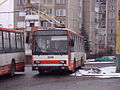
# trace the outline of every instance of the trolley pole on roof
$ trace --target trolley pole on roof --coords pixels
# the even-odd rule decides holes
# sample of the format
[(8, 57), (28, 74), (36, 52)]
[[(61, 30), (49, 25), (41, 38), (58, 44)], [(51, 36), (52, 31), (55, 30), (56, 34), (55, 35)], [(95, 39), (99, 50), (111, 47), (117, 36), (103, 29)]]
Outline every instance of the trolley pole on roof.
[(117, 11), (117, 26), (116, 39), (116, 72), (119, 73), (120, 73), (120, 0), (118, 0)]

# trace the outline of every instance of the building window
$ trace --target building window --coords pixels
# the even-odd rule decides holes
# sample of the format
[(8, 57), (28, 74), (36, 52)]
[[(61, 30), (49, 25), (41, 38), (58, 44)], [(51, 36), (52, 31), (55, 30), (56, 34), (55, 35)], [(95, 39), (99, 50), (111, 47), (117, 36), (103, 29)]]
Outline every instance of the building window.
[(115, 13), (109, 13), (109, 18), (115, 18)]
[(66, 0), (56, 0), (56, 4), (66, 4)]
[(19, 16), (25, 16), (25, 12), (19, 12)]
[(41, 26), (44, 28), (51, 27), (52, 26), (51, 23), (50, 23), (46, 21), (41, 21)]
[(115, 2), (117, 0), (110, 0), (110, 2)]
[(41, 11), (49, 15), (52, 15), (52, 9), (50, 8), (46, 8), (48, 9), (41, 9)]
[(115, 34), (115, 30), (114, 29), (110, 29), (109, 31), (108, 29), (108, 34)]
[(64, 9), (56, 9), (56, 16), (66, 16), (66, 10)]
[(110, 5), (109, 10), (115, 10), (117, 8), (115, 6), (111, 6)]
[(25, 28), (25, 23), (26, 22), (21, 21), (17, 22), (17, 28)]
[(25, 0), (18, 0), (18, 5), (24, 5), (25, 4)]
[(115, 22), (112, 21), (108, 24), (111, 26), (115, 26)]
[(114, 29), (111, 29), (110, 32), (110, 34), (115, 34), (116, 33)]
[(41, 0), (41, 3), (44, 4), (52, 4), (53, 2), (53, 0)]
[[(26, 15), (36, 15), (34, 13), (29, 10), (27, 10), (26, 13)], [(36, 11), (36, 13), (37, 13), (37, 12)]]

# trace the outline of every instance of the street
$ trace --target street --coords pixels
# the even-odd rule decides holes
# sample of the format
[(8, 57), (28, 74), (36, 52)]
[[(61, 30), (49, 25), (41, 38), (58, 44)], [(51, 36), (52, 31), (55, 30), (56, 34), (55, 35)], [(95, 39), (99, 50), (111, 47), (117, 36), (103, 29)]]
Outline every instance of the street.
[[(23, 73), (16, 74), (15, 77), (10, 77), (6, 75), (1, 77), (0, 78), (0, 90), (120, 90), (120, 79), (118, 78), (103, 79), (90, 77), (86, 77), (82, 76), (82, 77), (73, 76), (66, 74), (53, 73), (49, 73), (41, 75), (38, 74), (38, 72), (32, 71), (30, 66), (28, 67), (27, 65), (26, 69), (27, 70)], [(83, 68), (93, 67), (97, 67), (110, 66), (114, 64), (93, 64), (91, 65), (87, 65)]]

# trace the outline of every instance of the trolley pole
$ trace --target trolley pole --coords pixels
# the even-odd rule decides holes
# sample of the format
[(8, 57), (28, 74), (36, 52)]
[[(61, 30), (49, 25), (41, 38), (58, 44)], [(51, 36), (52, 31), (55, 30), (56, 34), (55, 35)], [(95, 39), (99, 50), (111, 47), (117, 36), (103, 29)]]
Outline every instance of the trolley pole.
[(116, 40), (116, 72), (119, 73), (120, 73), (120, 0), (118, 0), (117, 11), (117, 27)]

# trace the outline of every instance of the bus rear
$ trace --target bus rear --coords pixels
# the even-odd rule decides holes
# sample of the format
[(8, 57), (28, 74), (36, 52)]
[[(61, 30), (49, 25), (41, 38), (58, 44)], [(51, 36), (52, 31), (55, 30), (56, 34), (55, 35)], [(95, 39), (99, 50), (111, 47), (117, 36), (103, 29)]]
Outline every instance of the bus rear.
[(25, 64), (25, 60), (24, 45), (24, 32), (21, 30), (17, 30), (4, 28), (0, 28), (0, 77), (1, 75), (10, 74), (12, 76), (14, 76), (15, 72), (18, 71), (24, 71)]
[(33, 44), (32, 57), (33, 60), (32, 65), (32, 69), (34, 70), (38, 70), (40, 72), (47, 70), (57, 70), (64, 69), (68, 70), (69, 60), (68, 62), (69, 58), (68, 51), (69, 51), (68, 44), (68, 34), (67, 30), (37, 30), (39, 31), (34, 31), (33, 34), (33, 41), (32, 46)]

